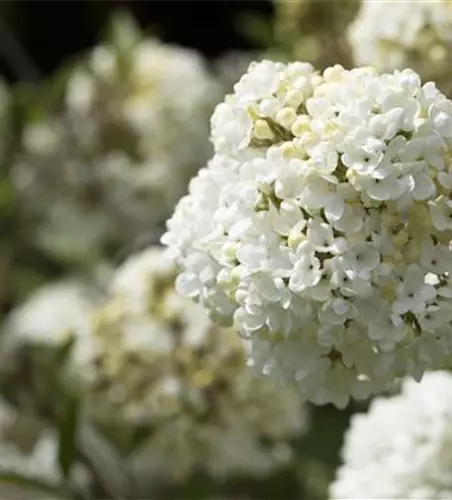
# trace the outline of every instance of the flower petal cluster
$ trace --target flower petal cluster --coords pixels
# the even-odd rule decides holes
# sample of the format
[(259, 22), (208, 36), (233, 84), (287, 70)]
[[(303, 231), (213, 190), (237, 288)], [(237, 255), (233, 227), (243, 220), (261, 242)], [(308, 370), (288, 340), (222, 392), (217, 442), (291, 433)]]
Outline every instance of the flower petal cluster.
[(295, 393), (277, 391), (269, 381), (253, 378), (245, 366), (243, 344), (233, 331), (221, 329), (213, 324), (201, 307), (176, 293), (174, 286), (176, 268), (173, 262), (164, 257), (164, 249), (153, 247), (129, 258), (118, 270), (112, 281), (109, 301), (97, 314), (94, 327), (98, 355), (96, 381), (89, 390), (92, 399), (91, 412), (98, 421), (128, 428), (139, 426), (143, 441), (130, 460), (139, 478), (153, 470), (180, 480), (195, 471), (201, 471), (217, 476), (235, 473), (264, 474), (293, 459), (288, 441), (306, 429), (306, 415)]
[(346, 434), (344, 447), (342, 453), (344, 463), (339, 469), (335, 480), (330, 487), (330, 497), (334, 499), (388, 498), (395, 499), (452, 499), (452, 477), (450, 473), (452, 466), (452, 375), (447, 372), (429, 372), (419, 384), (411, 380), (407, 380), (403, 383), (402, 394), (388, 398), (378, 398), (372, 402), (368, 413), (353, 416), (350, 428)]
[(419, 76), (409, 69), (382, 75), (368, 67), (349, 70), (334, 65), (319, 75), (310, 64), (299, 62), (284, 64), (266, 60), (251, 64), (230, 95), (216, 109), (212, 118), (212, 139), (216, 154), (191, 182), (189, 194), (180, 201), (162, 239), (182, 269), (175, 286), (179, 292), (200, 302), (219, 321), (233, 321), (249, 345), (248, 361), (255, 370), (285, 384), (296, 384), (301, 395), (317, 404), (330, 402), (343, 407), (351, 397), (362, 398), (386, 388), (396, 377), (410, 375), (418, 379), (427, 368), (438, 368), (452, 351), (451, 253), (452, 207), (449, 175), (452, 171), (452, 103), (430, 83), (422, 85)]
[[(356, 64), (375, 66), (378, 70), (385, 71), (406, 67), (412, 68), (419, 72), (424, 79), (433, 79), (441, 88), (450, 93), (450, 86), (447, 67), (450, 63), (450, 53), (452, 45), (452, 6), (448, 0), (431, 1), (420, 1), (412, 0), (402, 1), (392, 0), (381, 2), (369, 0), (363, 0), (359, 11), (353, 23), (349, 27), (347, 35)], [(385, 20), (377, 23), (376, 20)]]

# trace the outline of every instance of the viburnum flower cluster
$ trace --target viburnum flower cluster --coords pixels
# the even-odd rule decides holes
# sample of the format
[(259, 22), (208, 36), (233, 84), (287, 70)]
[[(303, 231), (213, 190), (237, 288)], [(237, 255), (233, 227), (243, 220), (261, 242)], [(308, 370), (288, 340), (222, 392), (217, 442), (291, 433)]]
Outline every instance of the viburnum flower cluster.
[(452, 477), (450, 472), (452, 468), (452, 375), (447, 372), (432, 372), (425, 375), (420, 385), (409, 379), (404, 382), (401, 394), (390, 398), (378, 398), (374, 400), (367, 414), (358, 414), (352, 417), (351, 426), (346, 435), (342, 454), (344, 463), (338, 470), (336, 479), (330, 487), (330, 497), (336, 499), (388, 498), (395, 499), (452, 499)]
[[(351, 47), (356, 64), (363, 65), (371, 65), (382, 71), (392, 70), (398, 68), (410, 67), (418, 71), (424, 79), (433, 79), (442, 89), (450, 91), (448, 67), (450, 63), (450, 53), (452, 46), (452, 5), (448, 0), (428, 1), (407, 0), (403, 1), (391, 0), (382, 2), (369, 0), (363, 0), (358, 14), (353, 23), (349, 26), (347, 37)], [(385, 20), (377, 23), (376, 20)]]
[(438, 368), (452, 349), (452, 298), (450, 245), (452, 225), (451, 187), (452, 105), (430, 82), (422, 86), (419, 76), (410, 69), (383, 75), (368, 67), (346, 70), (340, 66), (329, 67), (320, 75), (310, 64), (299, 62), (285, 64), (266, 61), (251, 64), (247, 72), (235, 86), (235, 92), (218, 105), (212, 117), (212, 140), (217, 154), (191, 183), (189, 194), (180, 201), (162, 239), (182, 269), (176, 283), (176, 290), (200, 302), (217, 320), (234, 321), (241, 335), (249, 341), (248, 359), (251, 367), (283, 384), (296, 383), (302, 397), (319, 404), (331, 402), (342, 408), (351, 397), (361, 398), (385, 388), (397, 377), (409, 374), (419, 380), (426, 368)]
[(235, 332), (221, 329), (213, 324), (200, 306), (177, 294), (174, 289), (176, 270), (174, 263), (163, 256), (163, 248), (152, 248), (132, 256), (119, 268), (112, 282), (110, 300), (99, 312), (95, 321), (97, 380), (90, 390), (92, 405), (88, 404), (97, 421), (128, 429), (140, 427), (142, 438), (141, 445), (130, 458), (137, 477), (148, 477), (150, 471), (181, 480), (197, 470), (219, 477), (233, 473), (264, 474), (293, 460), (289, 440), (298, 436), (306, 429), (306, 414), (295, 394), (277, 391), (270, 382), (252, 377), (244, 363), (244, 347)]

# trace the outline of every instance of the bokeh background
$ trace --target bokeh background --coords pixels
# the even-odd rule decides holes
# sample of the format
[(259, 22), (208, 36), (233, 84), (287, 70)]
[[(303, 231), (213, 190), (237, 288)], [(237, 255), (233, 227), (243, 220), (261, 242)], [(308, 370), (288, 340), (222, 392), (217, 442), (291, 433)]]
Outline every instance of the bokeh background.
[[(95, 44), (110, 15), (119, 9), (129, 10), (142, 27), (151, 27), (156, 29), (162, 39), (198, 50), (209, 58), (217, 57), (226, 51), (235, 49), (240, 50), (253, 48), (253, 43), (240, 27), (240, 19), (243, 14), (256, 13), (260, 15), (271, 15), (273, 7), (271, 2), (262, 1), (216, 2), (150, 1), (123, 1), (119, 0), (91, 1), (82, 0), (65, 3), (45, 1), (2, 2), (0, 10), (3, 19), (26, 49), (37, 66), (44, 75), (53, 71), (66, 59)], [(1, 66), (2, 73), (12, 81), (17, 80), (18, 74), (2, 59)]]

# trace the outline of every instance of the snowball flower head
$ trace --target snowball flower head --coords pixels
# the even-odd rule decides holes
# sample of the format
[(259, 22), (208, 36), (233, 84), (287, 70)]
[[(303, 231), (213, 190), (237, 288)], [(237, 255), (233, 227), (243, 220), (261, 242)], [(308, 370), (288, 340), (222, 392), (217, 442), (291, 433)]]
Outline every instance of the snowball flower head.
[(191, 183), (189, 194), (180, 201), (162, 239), (182, 269), (175, 286), (179, 292), (200, 302), (219, 321), (233, 321), (248, 344), (248, 362), (256, 371), (284, 384), (296, 384), (302, 396), (318, 404), (330, 402), (343, 407), (351, 397), (362, 398), (386, 388), (396, 377), (409, 374), (419, 379), (426, 368), (437, 368), (451, 352), (452, 340), (452, 255), (450, 248), (452, 224), (452, 203), (449, 199), (452, 174), (452, 104), (430, 83), (422, 85), (417, 74), (410, 70), (381, 75), (369, 68), (345, 70), (340, 66), (329, 67), (321, 75), (309, 64), (297, 62), (286, 65), (265, 60), (252, 65), (212, 116), (212, 140), (217, 154)]
[[(114, 420), (115, 425), (128, 427), (138, 425), (143, 432), (148, 431), (132, 460), (138, 474), (151, 470), (182, 479), (196, 469), (219, 476), (239, 471), (254, 474), (265, 473), (293, 458), (287, 440), (300, 434), (305, 428), (305, 414), (295, 393), (277, 391), (270, 382), (252, 377), (243, 362), (244, 352), (243, 344), (234, 332), (221, 329), (213, 324), (201, 307), (178, 295), (174, 289), (176, 270), (174, 263), (165, 258), (161, 248), (152, 248), (133, 256), (120, 267), (112, 282), (110, 300), (99, 312), (95, 326), (96, 338), (98, 343), (97, 382), (91, 388), (93, 417), (103, 420)], [(261, 437), (269, 441), (268, 447), (262, 444)]]
[(347, 34), (356, 64), (370, 64), (381, 70), (392, 70), (397, 68), (410, 67), (420, 71), (422, 76), (428, 79), (433, 79), (438, 83), (448, 84), (448, 71), (446, 67), (450, 62), (450, 51), (452, 47), (452, 5), (449, 0), (427, 1), (407, 0), (401, 1), (395, 0), (383, 1), (363, 0), (358, 15), (350, 26)]
[(336, 479), (330, 487), (331, 498), (336, 499), (389, 498), (394, 499), (452, 499), (452, 477), (450, 473), (452, 466), (452, 375), (447, 372), (429, 372), (419, 384), (411, 380), (405, 380), (401, 394), (390, 398), (379, 398), (373, 401), (367, 414), (358, 414), (352, 417), (351, 427), (346, 435), (344, 448), (342, 452), (344, 464), (338, 470)]

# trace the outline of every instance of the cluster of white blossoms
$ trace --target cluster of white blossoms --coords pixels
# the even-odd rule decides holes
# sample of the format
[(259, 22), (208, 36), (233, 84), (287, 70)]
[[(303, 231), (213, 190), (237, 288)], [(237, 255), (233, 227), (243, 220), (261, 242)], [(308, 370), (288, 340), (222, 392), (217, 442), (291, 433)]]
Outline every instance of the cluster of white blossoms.
[(448, 0), (428, 1), (407, 0), (401, 1), (395, 0), (383, 1), (363, 0), (358, 15), (350, 26), (347, 34), (356, 64), (374, 66), (379, 70), (384, 71), (409, 67), (419, 71), (421, 75), (429, 79), (434, 78), (439, 85), (444, 77), (446, 85), (448, 80), (448, 70), (443, 66), (450, 61), (450, 53), (452, 46), (452, 5)]
[(94, 355), (94, 345), (92, 337), (92, 321), (91, 316), (100, 300), (99, 294), (90, 287), (78, 281), (65, 280), (45, 285), (32, 294), (25, 302), (12, 311), (6, 319), (1, 338), (2, 359), (17, 351), (23, 346), (43, 346), (53, 348), (61, 346), (71, 338), (75, 340), (69, 361), (70, 369), (76, 376), (88, 377), (89, 367)]
[(299, 62), (285, 64), (266, 61), (251, 64), (248, 71), (235, 86), (235, 92), (218, 105), (212, 119), (212, 140), (217, 154), (191, 182), (188, 195), (180, 201), (162, 239), (182, 270), (176, 282), (177, 291), (200, 302), (218, 320), (233, 320), (249, 345), (248, 360), (255, 370), (284, 384), (295, 383), (301, 395), (317, 404), (331, 402), (342, 408), (351, 397), (361, 398), (385, 388), (397, 377), (409, 374), (418, 379), (427, 368), (438, 368), (452, 350), (452, 253), (449, 246), (452, 235), (452, 203), (449, 199), (452, 185), (452, 104), (430, 83), (423, 85), (411, 69), (382, 75), (367, 67), (348, 70), (336, 65), (318, 74), (310, 64)]
[(144, 233), (155, 240), (161, 233), (161, 227), (179, 198), (186, 193), (189, 180), (211, 155), (211, 146), (208, 140), (209, 118), (220, 97), (220, 86), (210, 73), (205, 60), (195, 51), (163, 43), (154, 38), (144, 37), (137, 27), (126, 43), (114, 36), (81, 58), (67, 74), (64, 99), (57, 107), (56, 113), (38, 108), (24, 130), (22, 145), (13, 168), (13, 179), (23, 205), (34, 215), (43, 214), (37, 237), (41, 246), (65, 257), (78, 253), (77, 258), (85, 259), (89, 251), (132, 244)]
[(401, 394), (390, 398), (378, 398), (374, 400), (367, 414), (358, 414), (352, 417), (351, 426), (346, 436), (342, 454), (344, 463), (338, 470), (336, 479), (330, 487), (330, 497), (336, 499), (388, 498), (395, 499), (452, 499), (452, 375), (447, 372), (429, 372), (419, 384), (411, 380), (405, 380)]
[[(124, 54), (121, 46), (106, 44), (97, 47), (82, 65), (72, 75), (68, 83), (66, 100), (73, 126), (78, 136), (85, 133), (86, 141), (93, 140), (86, 133), (86, 123), (92, 121), (98, 128), (93, 131), (94, 140), (100, 142), (108, 127), (113, 125), (129, 137), (130, 144), (115, 145), (115, 140), (126, 140), (111, 130), (110, 154), (103, 159), (100, 166), (101, 174), (115, 194), (114, 199), (125, 198), (128, 193), (129, 203), (143, 206), (143, 197), (147, 202), (145, 222), (149, 223), (149, 211), (152, 203), (152, 218), (165, 216), (177, 200), (186, 190), (189, 180), (210, 153), (210, 148), (206, 138), (208, 134), (208, 118), (219, 96), (217, 86), (202, 57), (194, 51), (184, 48), (165, 44), (154, 38), (138, 38)], [(134, 152), (130, 155), (121, 154), (122, 149)], [(135, 213), (142, 213), (135, 206)]]
[(304, 432), (306, 427), (306, 413), (295, 394), (277, 391), (270, 382), (253, 378), (245, 367), (243, 344), (234, 332), (220, 329), (211, 322), (202, 308), (176, 293), (174, 289), (176, 270), (174, 263), (163, 256), (163, 248), (152, 248), (131, 257), (119, 268), (112, 282), (110, 300), (98, 313), (94, 328), (98, 348), (96, 381), (91, 388), (92, 401), (91, 412), (98, 421), (129, 429), (135, 425), (140, 427), (144, 440), (130, 460), (137, 476), (147, 478), (150, 470), (179, 480), (198, 469), (219, 477), (231, 473), (261, 474), (288, 463), (293, 458), (288, 441)]
[[(124, 48), (113, 43), (101, 45), (94, 49), (70, 77), (67, 87), (66, 102), (77, 134), (85, 133), (87, 142), (94, 139), (86, 134), (86, 118), (93, 118), (97, 129), (93, 130), (94, 135), (105, 133), (101, 128), (109, 125), (106, 120), (110, 120), (117, 126), (128, 127), (135, 135), (133, 140), (136, 152), (143, 160), (148, 180), (167, 176), (163, 180), (180, 183), (179, 176), (186, 177), (186, 169), (192, 174), (196, 164), (209, 153), (209, 146), (205, 139), (208, 128), (208, 118), (217, 96), (216, 85), (207, 68), (206, 63), (201, 56), (192, 50), (162, 43), (156, 38), (138, 38), (124, 54)], [(140, 172), (140, 163), (134, 167), (144, 183), (144, 174)], [(101, 142), (101, 136), (93, 138)], [(156, 172), (150, 172), (152, 164)]]

